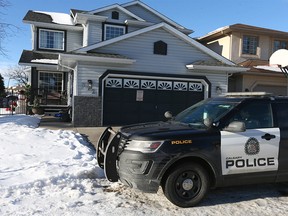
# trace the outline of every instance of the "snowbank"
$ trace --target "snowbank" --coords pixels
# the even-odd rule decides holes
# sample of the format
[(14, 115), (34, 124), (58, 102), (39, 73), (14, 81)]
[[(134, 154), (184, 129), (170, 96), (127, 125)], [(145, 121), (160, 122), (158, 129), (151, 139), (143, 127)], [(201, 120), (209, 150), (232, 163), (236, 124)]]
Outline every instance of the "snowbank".
[(185, 209), (178, 208), (169, 202), (164, 196), (161, 190), (156, 194), (147, 194), (125, 187), (120, 183), (111, 183), (105, 180), (103, 172), (97, 164), (93, 147), (79, 134), (71, 131), (37, 128), (40, 120), (36, 117), (21, 115), (0, 117), (0, 215), (82, 215), (168, 215), (234, 215), (286, 215), (288, 208), (288, 197), (281, 196), (274, 185), (236, 187), (211, 191), (207, 198), (197, 207)]

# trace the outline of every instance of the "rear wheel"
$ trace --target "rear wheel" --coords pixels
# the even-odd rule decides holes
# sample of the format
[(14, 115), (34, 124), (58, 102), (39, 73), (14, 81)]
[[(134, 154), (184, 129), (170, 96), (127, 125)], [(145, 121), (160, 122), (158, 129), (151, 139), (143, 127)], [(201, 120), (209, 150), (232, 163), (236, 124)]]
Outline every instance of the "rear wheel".
[(173, 169), (168, 176), (165, 183), (164, 188), (164, 193), (168, 200), (169, 200), (174, 204), (180, 207), (190, 207), (194, 206), (200, 202), (204, 198), (208, 191), (209, 187), (209, 176), (207, 172), (201, 165), (194, 163), (186, 163), (178, 166)]

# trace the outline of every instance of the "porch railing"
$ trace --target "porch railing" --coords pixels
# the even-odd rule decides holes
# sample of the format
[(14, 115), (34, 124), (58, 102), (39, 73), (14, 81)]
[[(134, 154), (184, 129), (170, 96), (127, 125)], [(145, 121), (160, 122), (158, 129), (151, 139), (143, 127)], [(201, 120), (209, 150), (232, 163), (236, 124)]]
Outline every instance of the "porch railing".
[(36, 97), (38, 99), (40, 107), (42, 105), (67, 105), (67, 95), (66, 91), (59, 92), (53, 91), (49, 91), (46, 89), (36, 88), (38, 89), (31, 89), (30, 95), (29, 98), (29, 105), (33, 105), (33, 103)]

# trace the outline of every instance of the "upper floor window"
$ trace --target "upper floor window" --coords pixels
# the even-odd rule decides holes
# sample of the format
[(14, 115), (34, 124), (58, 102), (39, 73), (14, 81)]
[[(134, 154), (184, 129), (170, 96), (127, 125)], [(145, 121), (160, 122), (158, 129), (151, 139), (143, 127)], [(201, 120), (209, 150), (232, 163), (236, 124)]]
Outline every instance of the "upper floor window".
[(288, 41), (274, 40), (274, 45), (273, 50), (274, 52), (280, 49), (288, 49)]
[(257, 53), (257, 49), (259, 42), (259, 41), (258, 37), (254, 36), (244, 35), (243, 38), (242, 50), (242, 54), (256, 55)]
[(113, 11), (112, 14), (112, 19), (118, 20), (119, 18), (119, 12), (115, 11)]
[(126, 32), (126, 27), (124, 26), (117, 25), (105, 24), (104, 29), (104, 40), (108, 40), (125, 34)]
[(46, 49), (59, 50), (64, 51), (64, 45), (65, 31), (60, 31), (44, 29), (39, 29), (39, 49)]

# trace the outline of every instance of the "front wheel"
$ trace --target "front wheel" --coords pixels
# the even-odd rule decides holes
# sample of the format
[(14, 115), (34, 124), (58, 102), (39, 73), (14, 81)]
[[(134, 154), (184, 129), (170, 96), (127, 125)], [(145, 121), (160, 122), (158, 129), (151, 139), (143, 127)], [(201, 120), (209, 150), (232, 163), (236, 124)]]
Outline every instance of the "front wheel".
[(165, 183), (164, 188), (164, 193), (168, 200), (169, 200), (174, 204), (180, 207), (190, 207), (194, 206), (200, 202), (204, 198), (207, 193), (209, 189), (209, 176), (206, 170), (200, 165), (196, 163), (186, 163), (178, 166), (173, 169), (168, 176)]

